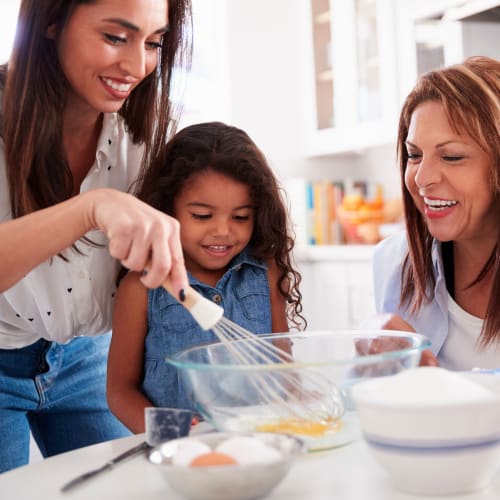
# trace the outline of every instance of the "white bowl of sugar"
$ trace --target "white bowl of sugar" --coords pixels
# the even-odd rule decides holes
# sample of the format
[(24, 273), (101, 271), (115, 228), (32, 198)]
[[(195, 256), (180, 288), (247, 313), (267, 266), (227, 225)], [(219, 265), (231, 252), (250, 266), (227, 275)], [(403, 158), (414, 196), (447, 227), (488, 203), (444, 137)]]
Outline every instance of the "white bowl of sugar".
[(389, 474), (397, 488), (414, 494), (433, 495), (462, 494), (487, 488), (500, 465), (500, 376), (493, 375), (457, 373), (434, 367), (422, 367), (405, 371), (393, 376), (370, 380), (356, 385), (352, 392), (364, 437), (376, 459)]

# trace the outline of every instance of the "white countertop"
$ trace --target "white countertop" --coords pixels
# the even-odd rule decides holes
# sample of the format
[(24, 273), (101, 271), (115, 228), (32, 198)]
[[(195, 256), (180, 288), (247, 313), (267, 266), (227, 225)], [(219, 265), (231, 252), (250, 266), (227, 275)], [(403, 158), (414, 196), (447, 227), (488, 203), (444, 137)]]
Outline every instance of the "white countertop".
[[(69, 480), (82, 473), (101, 465), (144, 439), (142, 435), (103, 443), (53, 457), (0, 475), (0, 498), (7, 500), (33, 499), (40, 500), (118, 499), (179, 500), (179, 496), (171, 490), (155, 466), (148, 463), (146, 456), (139, 456), (117, 465), (115, 469), (105, 473), (66, 493), (60, 493), (60, 487)], [(267, 498), (271, 500), (415, 500), (419, 499), (474, 500), (498, 500), (500, 496), (500, 473), (488, 490), (469, 495), (448, 497), (419, 497), (406, 494), (395, 489), (383, 469), (373, 459), (363, 440), (358, 440), (346, 446), (332, 450), (305, 454), (298, 459), (282, 482)]]

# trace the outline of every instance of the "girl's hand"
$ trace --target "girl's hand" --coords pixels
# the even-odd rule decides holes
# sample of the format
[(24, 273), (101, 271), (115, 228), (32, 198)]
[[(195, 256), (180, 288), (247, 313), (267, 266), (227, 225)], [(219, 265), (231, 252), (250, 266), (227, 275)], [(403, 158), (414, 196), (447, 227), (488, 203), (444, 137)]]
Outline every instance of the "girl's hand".
[(148, 262), (149, 271), (141, 279), (144, 285), (150, 288), (155, 288), (161, 285), (169, 275), (174, 288), (178, 290), (187, 288), (188, 284), (187, 274), (184, 265), (183, 254), (180, 239), (180, 228), (177, 220), (153, 208), (132, 195), (109, 189), (99, 189), (85, 193), (81, 196), (91, 198), (87, 214), (91, 227), (98, 228), (108, 236), (110, 254), (121, 262), (127, 268), (134, 271), (142, 272)]

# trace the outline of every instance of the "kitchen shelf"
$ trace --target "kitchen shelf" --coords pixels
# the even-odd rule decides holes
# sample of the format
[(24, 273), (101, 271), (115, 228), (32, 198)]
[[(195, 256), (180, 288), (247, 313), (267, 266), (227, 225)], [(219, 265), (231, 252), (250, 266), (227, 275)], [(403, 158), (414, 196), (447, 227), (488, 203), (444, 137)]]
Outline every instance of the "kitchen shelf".
[(317, 74), (317, 80), (320, 82), (329, 82), (333, 81), (334, 75), (333, 70), (327, 70)]
[(473, 19), (479, 21), (500, 21), (500, 1), (496, 0), (475, 0), (466, 2), (461, 5), (447, 9), (442, 18), (444, 20), (448, 20), (452, 21)]
[(330, 22), (331, 18), (331, 14), (330, 10), (329, 10), (317, 15), (315, 18), (315, 23), (319, 25), (322, 24), (326, 24)]

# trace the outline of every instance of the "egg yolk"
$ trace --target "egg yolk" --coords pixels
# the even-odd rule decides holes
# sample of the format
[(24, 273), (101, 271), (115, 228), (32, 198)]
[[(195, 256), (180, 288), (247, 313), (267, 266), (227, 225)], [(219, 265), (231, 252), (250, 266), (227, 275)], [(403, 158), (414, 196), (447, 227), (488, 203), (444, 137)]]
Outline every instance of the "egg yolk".
[(214, 451), (210, 452), (199, 455), (192, 460), (190, 464), (192, 466), (200, 467), (211, 466), (237, 465), (238, 463), (234, 458), (226, 454)]
[(337, 432), (342, 426), (341, 420), (330, 420), (323, 422), (312, 421), (303, 419), (292, 419), (284, 419), (279, 422), (259, 425), (256, 429), (259, 432), (270, 432), (296, 434), (317, 437), (325, 435), (328, 432)]

